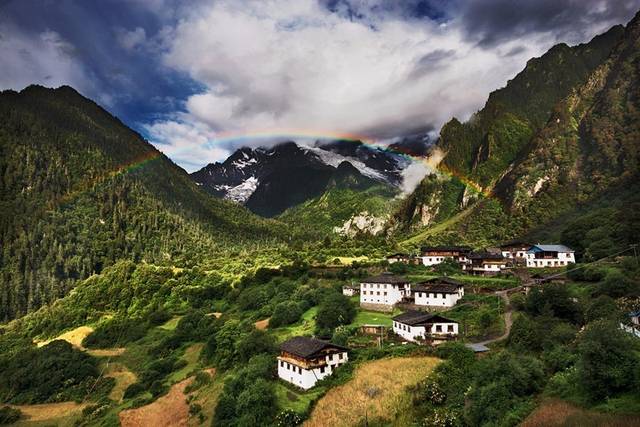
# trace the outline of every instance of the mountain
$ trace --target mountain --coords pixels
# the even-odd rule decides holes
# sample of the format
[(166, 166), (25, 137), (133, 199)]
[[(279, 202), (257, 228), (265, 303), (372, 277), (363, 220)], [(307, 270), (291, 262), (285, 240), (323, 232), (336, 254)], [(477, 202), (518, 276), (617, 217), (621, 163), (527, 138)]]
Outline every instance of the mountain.
[[(428, 177), (394, 214), (391, 228), (410, 237), (407, 244), (417, 244), (421, 241), (457, 242), (461, 240), (473, 244), (493, 244), (504, 239), (519, 236), (550, 236), (549, 227), (553, 226), (555, 240), (574, 234), (571, 228), (586, 221), (594, 228), (581, 242), (572, 241), (594, 254), (601, 247), (624, 247), (636, 238), (627, 231), (636, 229), (637, 216), (623, 207), (637, 205), (638, 169), (640, 118), (639, 64), (640, 60), (640, 19), (637, 15), (626, 27), (617, 26), (588, 43), (572, 47), (562, 44), (554, 47), (541, 57), (529, 61), (525, 69), (503, 88), (491, 94), (485, 106), (466, 124), (453, 119), (443, 127), (437, 145), (445, 154), (439, 167), (441, 175)], [(589, 213), (602, 212), (607, 199), (612, 209), (595, 225)], [(611, 224), (607, 218), (616, 218), (617, 225)]]
[(240, 148), (222, 163), (209, 164), (191, 175), (195, 182), (213, 195), (241, 203), (255, 213), (267, 217), (278, 215), (287, 209), (320, 196), (331, 187), (346, 187), (363, 190), (378, 185), (389, 187), (398, 186), (402, 183), (402, 171), (410, 163), (404, 156), (387, 149), (367, 146), (362, 141), (337, 140), (305, 146), (290, 142), (281, 143), (270, 148)]
[(1, 201), (0, 242), (2, 249), (0, 261), (0, 319), (14, 318), (64, 295), (79, 281), (122, 259), (172, 265), (195, 262), (204, 254), (278, 238), (283, 231), (278, 224), (258, 218), (237, 204), (217, 199), (197, 187), (188, 175), (141, 137), (95, 103), (83, 97), (70, 87), (54, 89), (31, 86), (20, 92), (6, 91), (0, 93), (0, 186)]

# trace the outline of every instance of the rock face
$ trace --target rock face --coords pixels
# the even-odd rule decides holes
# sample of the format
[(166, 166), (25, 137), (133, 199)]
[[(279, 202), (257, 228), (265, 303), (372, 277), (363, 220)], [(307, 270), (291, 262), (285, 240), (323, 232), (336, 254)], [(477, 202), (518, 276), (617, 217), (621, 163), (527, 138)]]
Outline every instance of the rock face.
[(378, 235), (384, 230), (388, 217), (379, 217), (372, 215), (365, 211), (353, 216), (340, 227), (335, 227), (334, 232), (338, 234), (353, 237), (358, 234), (363, 233), (374, 235)]

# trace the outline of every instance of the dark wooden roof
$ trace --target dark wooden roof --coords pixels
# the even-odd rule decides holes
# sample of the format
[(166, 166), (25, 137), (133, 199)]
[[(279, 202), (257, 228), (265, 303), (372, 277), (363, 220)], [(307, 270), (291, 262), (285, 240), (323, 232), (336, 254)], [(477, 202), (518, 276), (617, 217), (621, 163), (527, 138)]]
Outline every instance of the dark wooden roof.
[(503, 255), (502, 254), (486, 252), (476, 252), (469, 255), (469, 259), (473, 259), (484, 260), (482, 259), (491, 260), (503, 260), (505, 259)]
[(395, 253), (387, 256), (386, 258), (397, 258), (395, 257), (402, 258), (410, 258), (414, 256), (406, 253)]
[(457, 293), (459, 289), (462, 285), (457, 285), (445, 283), (420, 283), (411, 287), (411, 291), (426, 292), (445, 293), (449, 293), (453, 294)]
[(420, 284), (441, 284), (441, 283), (454, 285), (458, 286), (462, 286), (464, 285), (460, 282), (452, 278), (444, 276), (440, 276), (442, 277), (438, 277), (425, 280), (419, 283)]
[(415, 311), (408, 311), (392, 318), (394, 321), (412, 326), (419, 326), (436, 322), (442, 322), (457, 323), (450, 319), (444, 317), (437, 314)]
[(398, 276), (388, 272), (385, 272), (380, 275), (376, 276), (369, 277), (362, 280), (361, 283), (370, 283), (391, 284), (404, 284), (409, 283), (409, 280), (402, 276)]
[(313, 338), (299, 336), (290, 339), (282, 343), (280, 347), (281, 350), (294, 355), (304, 358), (308, 358), (327, 348), (336, 350), (340, 352), (347, 351), (349, 350), (347, 348), (325, 341)]
[(473, 249), (472, 248), (467, 246), (425, 246), (421, 247), (421, 252), (436, 251), (450, 251), (465, 252), (469, 252)]

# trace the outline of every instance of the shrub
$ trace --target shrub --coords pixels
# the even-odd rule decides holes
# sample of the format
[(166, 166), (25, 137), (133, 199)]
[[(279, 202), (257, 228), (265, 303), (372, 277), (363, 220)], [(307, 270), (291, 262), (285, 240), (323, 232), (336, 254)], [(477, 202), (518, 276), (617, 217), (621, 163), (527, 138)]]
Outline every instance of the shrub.
[(269, 321), (269, 327), (277, 327), (291, 324), (297, 322), (302, 314), (302, 310), (300, 305), (296, 302), (292, 301), (286, 301), (280, 303), (276, 305)]
[(640, 384), (640, 355), (638, 354), (639, 346), (636, 340), (619, 328), (616, 322), (599, 320), (590, 324), (583, 333), (578, 344), (578, 377), (583, 390), (590, 400), (594, 402), (621, 393), (633, 390)]
[(287, 409), (282, 411), (277, 415), (276, 419), (276, 423), (275, 423), (277, 427), (295, 427), (302, 424), (303, 419), (301, 415), (294, 411), (289, 409)]
[(128, 386), (123, 395), (123, 398), (126, 399), (132, 398), (137, 396), (146, 391), (146, 389), (141, 383), (137, 382)]
[(5, 407), (0, 408), (0, 424), (3, 425), (13, 424), (17, 422), (20, 418), (23, 413), (18, 409), (13, 408), (8, 406), (3, 406)]
[(135, 341), (145, 336), (148, 328), (148, 324), (140, 319), (128, 318), (114, 318), (101, 324), (89, 335), (83, 341), (83, 345), (90, 348), (104, 348), (120, 346), (129, 342)]

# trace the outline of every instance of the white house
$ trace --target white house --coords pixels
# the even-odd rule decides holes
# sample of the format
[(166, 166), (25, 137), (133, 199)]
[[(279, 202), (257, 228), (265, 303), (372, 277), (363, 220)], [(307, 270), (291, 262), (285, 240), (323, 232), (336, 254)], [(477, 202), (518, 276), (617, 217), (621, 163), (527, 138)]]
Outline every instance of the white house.
[(559, 267), (566, 266), (571, 263), (575, 263), (575, 255), (573, 250), (563, 245), (534, 245), (527, 251), (526, 258), (526, 266), (532, 268)]
[(306, 390), (312, 387), (320, 380), (332, 374), (336, 368), (348, 362), (348, 349), (322, 340), (306, 337), (294, 337), (281, 344), (280, 348), (281, 352), (277, 359), (279, 378)]
[(465, 263), (467, 260), (467, 255), (471, 252), (471, 248), (463, 246), (435, 246), (433, 247), (423, 247), (421, 250), (421, 254), (420, 258), (422, 261), (423, 265), (428, 266), (436, 265), (442, 263), (446, 258), (452, 259), (460, 263)]
[(348, 285), (344, 285), (342, 291), (344, 296), (352, 296), (357, 295), (360, 291), (360, 290), (359, 286)]
[(527, 256), (527, 252), (531, 247), (532, 245), (527, 243), (514, 241), (504, 244), (500, 246), (500, 250), (503, 256), (508, 259), (512, 260), (525, 262)]
[(386, 272), (378, 276), (369, 277), (363, 280), (360, 284), (360, 303), (361, 307), (374, 310), (391, 311), (394, 305), (399, 302), (405, 297), (410, 296), (410, 282), (405, 278), (401, 276), (397, 276), (391, 273)]
[(427, 342), (435, 345), (456, 338), (458, 334), (458, 323), (437, 314), (414, 311), (408, 311), (393, 318), (393, 331), (398, 335), (407, 341), (416, 342)]
[(458, 281), (445, 277), (431, 279), (411, 286), (411, 292), (413, 296), (415, 305), (430, 307), (443, 307), (447, 308), (452, 307), (464, 296), (464, 286)]
[(494, 275), (499, 273), (507, 267), (507, 259), (501, 253), (477, 252), (469, 255), (469, 262), (463, 265), (463, 270), (470, 272), (471, 274), (488, 275)]

